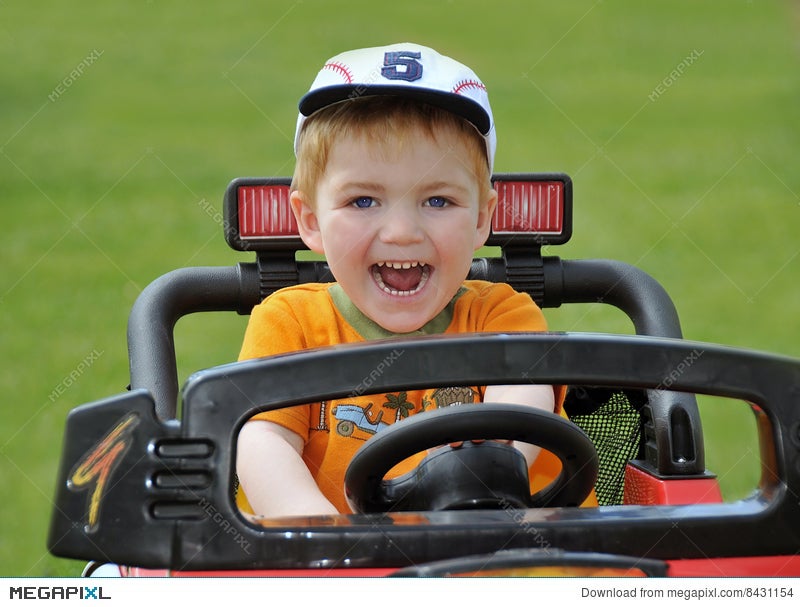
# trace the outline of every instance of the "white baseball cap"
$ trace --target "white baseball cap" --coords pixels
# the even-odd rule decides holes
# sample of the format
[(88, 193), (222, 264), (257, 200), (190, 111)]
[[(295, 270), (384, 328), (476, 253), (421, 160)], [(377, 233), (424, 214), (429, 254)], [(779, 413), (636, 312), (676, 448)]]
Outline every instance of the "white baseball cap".
[(387, 46), (352, 50), (336, 55), (327, 61), (317, 75), (309, 91), (299, 102), (299, 113), (295, 137), (295, 150), (304, 121), (315, 112), (331, 105), (364, 96), (391, 95), (413, 98), (455, 113), (474, 125), (485, 141), (490, 171), (493, 167), (496, 144), (496, 135), (493, 117), (485, 85), (470, 68), (427, 47), (411, 43), (400, 43)]

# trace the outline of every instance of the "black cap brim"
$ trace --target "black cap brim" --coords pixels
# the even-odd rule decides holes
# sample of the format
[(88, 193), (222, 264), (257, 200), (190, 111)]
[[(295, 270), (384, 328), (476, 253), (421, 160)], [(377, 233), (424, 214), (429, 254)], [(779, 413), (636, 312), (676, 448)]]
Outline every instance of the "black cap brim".
[(397, 96), (414, 99), (452, 112), (462, 117), (475, 126), (482, 135), (487, 136), (491, 129), (491, 120), (479, 103), (467, 97), (453, 93), (446, 93), (438, 90), (405, 86), (344, 84), (324, 87), (311, 91), (301, 98), (299, 105), (299, 111), (307, 117), (319, 110), (334, 104), (367, 96)]

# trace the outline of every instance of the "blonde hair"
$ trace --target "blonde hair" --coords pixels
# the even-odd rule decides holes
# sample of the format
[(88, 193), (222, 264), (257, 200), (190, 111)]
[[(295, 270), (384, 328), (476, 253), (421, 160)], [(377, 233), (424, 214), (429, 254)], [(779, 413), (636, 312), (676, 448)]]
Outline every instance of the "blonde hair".
[(454, 133), (462, 142), (472, 164), (472, 169), (478, 185), (492, 188), (485, 141), (475, 127), (455, 114), (444, 109), (400, 96), (363, 96), (335, 104), (318, 111), (306, 120), (297, 142), (297, 161), (292, 182), (291, 189), (303, 191), (313, 204), (317, 183), (325, 171), (329, 154), (334, 142), (343, 137), (366, 137), (367, 141), (385, 146), (392, 146), (394, 153), (413, 143), (413, 139), (420, 130), (434, 140), (443, 132)]

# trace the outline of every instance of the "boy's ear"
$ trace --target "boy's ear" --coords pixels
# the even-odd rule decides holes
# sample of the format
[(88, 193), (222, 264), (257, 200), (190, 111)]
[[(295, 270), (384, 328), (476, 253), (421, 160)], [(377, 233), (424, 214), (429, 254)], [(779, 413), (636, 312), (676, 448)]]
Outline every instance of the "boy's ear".
[(302, 191), (295, 190), (290, 193), (290, 204), (298, 225), (298, 230), (301, 238), (306, 245), (313, 251), (320, 254), (324, 254), (318, 220), (315, 212), (310, 204), (306, 195)]
[(475, 237), (475, 250), (483, 246), (488, 238), (491, 230), (492, 221), (498, 200), (498, 194), (493, 188), (487, 191), (483, 201), (480, 202), (478, 211), (478, 218)]

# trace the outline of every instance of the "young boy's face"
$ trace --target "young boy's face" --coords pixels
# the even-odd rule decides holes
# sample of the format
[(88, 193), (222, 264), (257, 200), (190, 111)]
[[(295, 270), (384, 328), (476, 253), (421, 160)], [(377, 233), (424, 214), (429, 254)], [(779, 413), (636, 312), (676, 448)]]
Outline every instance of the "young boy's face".
[(365, 137), (343, 138), (332, 145), (324, 173), (317, 185), (313, 205), (303, 192), (293, 192), (292, 202), (303, 239), (311, 249), (325, 255), (334, 276), (356, 306), (367, 316), (387, 330), (398, 333), (407, 333), (420, 328), (445, 308), (468, 274), (474, 251), (483, 245), (488, 235), (496, 198), (495, 192), (484, 185), (480, 186), (472, 168), (474, 164), (462, 137), (447, 131), (439, 132), (435, 140), (421, 129), (408, 134), (408, 142), (393, 152), (390, 142), (374, 143)]

